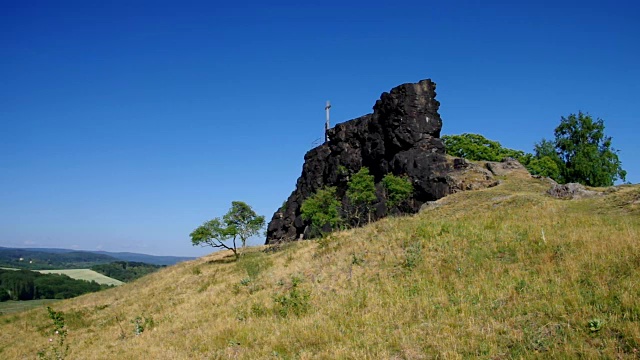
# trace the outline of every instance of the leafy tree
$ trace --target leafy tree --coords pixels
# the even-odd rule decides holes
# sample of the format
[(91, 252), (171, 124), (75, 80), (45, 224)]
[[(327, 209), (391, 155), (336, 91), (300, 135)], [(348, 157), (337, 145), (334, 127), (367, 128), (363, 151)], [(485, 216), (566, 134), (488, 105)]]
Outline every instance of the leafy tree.
[(231, 209), (223, 216), (223, 220), (232, 236), (240, 238), (243, 249), (246, 245), (246, 240), (252, 236), (257, 235), (264, 226), (265, 224), (265, 216), (258, 216), (252, 208), (244, 202), (238, 201), (233, 201)]
[(409, 179), (405, 177), (401, 177), (390, 174), (386, 174), (382, 180), (384, 188), (385, 186), (387, 199), (386, 200), (388, 210), (399, 205), (410, 197), (413, 192), (413, 185)]
[(525, 153), (522, 151), (505, 148), (498, 142), (487, 139), (481, 135), (465, 133), (460, 135), (448, 135), (442, 136), (445, 146), (447, 154), (475, 161), (501, 161), (508, 156), (517, 159), (525, 158)]
[(369, 174), (369, 169), (366, 167), (362, 167), (359, 171), (352, 176), (348, 183), (346, 194), (348, 200), (353, 208), (353, 215), (355, 218), (358, 226), (360, 224), (361, 216), (365, 214), (367, 215), (368, 222), (371, 222), (372, 203), (377, 199), (374, 178), (374, 176)]
[(326, 187), (319, 190), (314, 194), (302, 202), (301, 210), (303, 219), (311, 221), (312, 229), (317, 232), (322, 232), (322, 229), (327, 226), (334, 228), (338, 226), (341, 222), (340, 210), (341, 204), (336, 195), (336, 187)]
[(553, 158), (548, 156), (541, 157), (543, 158), (534, 157), (525, 165), (529, 172), (534, 175), (538, 175), (548, 177), (553, 179), (559, 181), (561, 174), (561, 164), (558, 164)]
[(626, 171), (622, 169), (620, 160), (617, 155), (618, 151), (612, 148), (612, 138), (604, 135), (604, 122), (601, 118), (594, 121), (591, 115), (580, 112), (576, 115), (571, 113), (568, 117), (561, 117), (560, 125), (554, 130), (555, 142), (543, 140), (535, 146), (536, 154), (543, 157), (547, 156), (555, 162), (561, 164), (559, 181), (564, 182), (577, 182), (590, 186), (611, 186), (618, 179), (625, 181)]
[[(237, 251), (236, 241), (235, 237), (231, 236), (228, 230), (219, 218), (215, 218), (206, 222), (197, 228), (190, 234), (192, 245), (209, 246), (216, 248), (221, 248), (231, 250), (237, 259), (239, 257)], [(230, 239), (234, 239), (232, 245), (227, 245), (224, 243)]]
[(8, 290), (2, 287), (0, 287), (0, 302), (11, 300), (11, 297)]
[[(258, 234), (265, 222), (264, 216), (258, 216), (245, 202), (234, 201), (229, 211), (224, 215), (222, 219), (216, 218), (206, 222), (194, 230), (190, 235), (193, 245), (208, 246), (231, 250), (236, 258), (240, 258), (237, 249), (237, 240), (240, 239), (244, 248), (247, 238)], [(225, 242), (232, 240), (229, 246)]]
[(554, 142), (544, 139), (540, 141), (542, 142), (534, 144), (534, 149), (535, 157), (538, 158), (548, 157), (553, 160), (559, 163), (563, 163), (559, 156), (556, 152)]
[(40, 274), (31, 271), (25, 270), (12, 271), (6, 270), (2, 270), (0, 273), (0, 285), (7, 290), (10, 296), (11, 300), (30, 300), (35, 299), (34, 279)]

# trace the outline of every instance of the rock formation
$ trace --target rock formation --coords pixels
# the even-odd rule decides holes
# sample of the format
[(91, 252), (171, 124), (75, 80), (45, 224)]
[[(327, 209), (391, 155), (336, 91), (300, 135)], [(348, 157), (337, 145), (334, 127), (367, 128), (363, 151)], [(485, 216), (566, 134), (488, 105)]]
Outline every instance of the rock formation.
[(576, 183), (568, 183), (566, 184), (556, 184), (551, 187), (547, 192), (550, 196), (561, 199), (578, 199), (595, 197), (605, 195), (605, 193), (586, 189), (583, 185)]
[(389, 92), (383, 93), (373, 108), (373, 113), (339, 124), (328, 131), (329, 141), (311, 150), (306, 154), (302, 172), (295, 189), (286, 202), (273, 216), (267, 228), (267, 244), (299, 239), (309, 235), (309, 223), (302, 218), (300, 210), (303, 201), (324, 186), (336, 186), (338, 196), (345, 202), (345, 194), (349, 177), (363, 167), (368, 167), (375, 180), (378, 190), (378, 200), (375, 206), (374, 218), (385, 217), (387, 211), (380, 181), (388, 173), (407, 177), (413, 182), (414, 192), (404, 211), (417, 212), (425, 202), (436, 200), (456, 191), (473, 189), (496, 185), (491, 172), (467, 161), (446, 156), (444, 145), (440, 138), (442, 123), (438, 110), (440, 104), (435, 98), (436, 84), (430, 80), (423, 80), (417, 83), (407, 83), (394, 88)]

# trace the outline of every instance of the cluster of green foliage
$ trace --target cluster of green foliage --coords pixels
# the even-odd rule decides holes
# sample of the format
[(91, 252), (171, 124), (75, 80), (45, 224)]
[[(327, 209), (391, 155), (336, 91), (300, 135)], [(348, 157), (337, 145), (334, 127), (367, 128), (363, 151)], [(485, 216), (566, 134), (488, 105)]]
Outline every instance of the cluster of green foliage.
[(386, 196), (387, 208), (390, 209), (400, 205), (404, 202), (410, 198), (414, 191), (413, 186), (410, 180), (406, 177), (402, 177), (391, 174), (388, 174), (383, 177), (382, 182), (385, 188)]
[(525, 156), (525, 152), (505, 148), (498, 142), (487, 139), (481, 135), (465, 133), (461, 135), (447, 135), (441, 136), (448, 154), (454, 156), (477, 161), (501, 161), (508, 156), (516, 159), (520, 159)]
[(273, 300), (277, 306), (276, 311), (281, 317), (286, 317), (292, 314), (296, 316), (300, 316), (306, 313), (310, 310), (310, 292), (307, 290), (300, 289), (299, 286), (302, 282), (302, 277), (292, 276), (290, 288), (288, 292), (274, 296)]
[[(526, 168), (532, 174), (551, 178), (558, 182), (563, 182), (561, 179), (561, 168), (563, 165), (558, 159), (553, 149), (553, 145), (548, 141), (543, 139), (541, 143), (534, 145), (535, 154), (531, 154), (527, 153), (524, 158), (520, 158), (518, 159)], [(539, 151), (538, 149), (546, 148), (549, 149), (549, 144), (551, 151)]]
[(15, 300), (58, 299), (65, 299), (75, 297), (87, 293), (94, 292), (110, 287), (107, 285), (101, 285), (93, 281), (77, 280), (61, 274), (43, 274), (36, 272), (25, 270), (4, 270), (0, 269), (0, 301)]
[[(442, 137), (448, 154), (454, 156), (476, 161), (501, 161), (508, 157), (516, 159), (526, 167), (532, 174), (550, 177), (557, 180), (560, 176), (560, 172), (558, 163), (548, 156), (548, 152), (540, 152), (541, 156), (534, 156), (534, 155), (523, 151), (506, 148), (502, 146), (500, 142), (487, 139), (481, 135), (465, 133), (460, 135), (446, 135)], [(544, 149), (548, 149), (549, 142), (543, 139)], [(552, 153), (555, 153), (552, 146)]]
[[(625, 181), (626, 171), (622, 169), (621, 163), (617, 155), (618, 151), (612, 148), (612, 138), (604, 135), (604, 122), (601, 118), (594, 121), (591, 115), (580, 112), (576, 115), (571, 113), (568, 117), (562, 117), (560, 125), (554, 130), (555, 138), (554, 142), (543, 140), (535, 148), (537, 157), (547, 156), (557, 164), (560, 171), (559, 179), (563, 182), (577, 182), (590, 186), (611, 186), (617, 180)], [(552, 146), (555, 152), (551, 151)]]
[(323, 229), (329, 228), (331, 229), (335, 228), (342, 223), (342, 218), (340, 213), (341, 203), (337, 198), (336, 193), (336, 187), (324, 187), (308, 198), (302, 203), (301, 210), (303, 219), (311, 222), (312, 230), (317, 233), (321, 233)]
[(36, 270), (59, 269), (67, 269), (88, 268), (94, 265), (115, 261), (116, 259), (107, 255), (80, 251), (57, 253), (52, 253), (41, 251), (25, 249), (0, 248), (0, 267), (5, 267)]
[(125, 282), (129, 282), (156, 271), (166, 266), (163, 265), (156, 265), (139, 262), (118, 261), (107, 264), (94, 265), (91, 269), (97, 272), (112, 278)]
[[(302, 203), (301, 210), (303, 219), (311, 221), (312, 235), (320, 235), (337, 228), (342, 225), (359, 227), (363, 222), (370, 223), (375, 203), (378, 199), (374, 177), (367, 167), (363, 167), (348, 180), (344, 206), (337, 196), (337, 187), (326, 187), (322, 188), (308, 198)], [(384, 198), (387, 209), (390, 210), (397, 207), (409, 199), (413, 192), (413, 185), (409, 179), (391, 174), (386, 174), (382, 180), (382, 185), (384, 189)]]
[(144, 331), (148, 329), (152, 329), (155, 325), (155, 323), (152, 317), (149, 317), (141, 315), (140, 316), (136, 316), (136, 318), (130, 321), (133, 325), (134, 329), (133, 333), (137, 336), (141, 335)]
[(372, 205), (377, 200), (374, 176), (369, 174), (369, 169), (366, 167), (362, 167), (359, 171), (352, 176), (349, 180), (346, 195), (348, 201), (349, 213), (356, 226), (359, 226), (365, 215), (367, 222), (371, 222), (371, 214), (373, 209)]
[[(215, 218), (206, 222), (194, 230), (190, 235), (193, 245), (208, 246), (230, 250), (234, 253), (237, 260), (240, 255), (238, 252), (236, 243), (239, 239), (242, 243), (242, 247), (246, 247), (246, 240), (252, 236), (257, 235), (264, 226), (265, 222), (264, 216), (258, 216), (251, 207), (245, 203), (240, 201), (233, 201), (230, 210), (221, 218)], [(233, 241), (228, 245), (225, 243), (230, 240)]]
[(501, 161), (507, 157), (515, 158), (523, 164), (532, 174), (550, 177), (560, 183), (576, 182), (589, 186), (612, 186), (616, 180), (625, 180), (626, 174), (617, 155), (618, 151), (612, 148), (612, 139), (604, 134), (604, 122), (601, 118), (594, 121), (591, 115), (580, 112), (576, 114), (571, 114), (567, 117), (561, 117), (560, 123), (554, 132), (555, 137), (553, 141), (544, 139), (534, 145), (534, 154), (526, 153), (522, 151), (505, 148), (498, 142), (489, 140), (478, 134), (446, 135), (442, 137), (448, 154), (472, 160), (491, 161)]

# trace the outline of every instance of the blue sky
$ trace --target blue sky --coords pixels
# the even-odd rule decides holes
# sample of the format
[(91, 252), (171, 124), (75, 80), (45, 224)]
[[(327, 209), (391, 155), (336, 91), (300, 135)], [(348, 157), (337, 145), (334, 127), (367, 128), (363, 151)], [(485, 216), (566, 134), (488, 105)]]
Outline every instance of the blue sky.
[(543, 137), (550, 138), (561, 117), (581, 110), (603, 119), (631, 183), (640, 183), (640, 127), (636, 112), (640, 94), (640, 6), (633, 1), (534, 1), (306, 2), (264, 2), (118, 1), (0, 1), (0, 246), (53, 247), (141, 252), (162, 255), (203, 255), (212, 249), (191, 247), (188, 234), (204, 221), (224, 214), (233, 200), (245, 201), (269, 219), (293, 190), (301, 169), (304, 155), (323, 134), (324, 102), (331, 99), (333, 122), (341, 122), (370, 112), (380, 94), (399, 84), (429, 78), (436, 81), (444, 134), (479, 133), (510, 148), (528, 151)]

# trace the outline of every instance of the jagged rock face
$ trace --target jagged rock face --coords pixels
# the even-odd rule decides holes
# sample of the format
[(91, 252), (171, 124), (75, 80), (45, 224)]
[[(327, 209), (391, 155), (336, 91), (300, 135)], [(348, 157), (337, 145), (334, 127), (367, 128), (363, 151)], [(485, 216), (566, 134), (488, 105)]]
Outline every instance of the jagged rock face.
[(443, 142), (439, 139), (442, 121), (438, 113), (439, 103), (436, 99), (435, 84), (430, 80), (423, 80), (417, 83), (403, 84), (382, 95), (373, 108), (373, 113), (337, 125), (328, 131), (329, 141), (311, 150), (306, 154), (302, 172), (295, 189), (286, 202), (274, 215), (267, 229), (267, 244), (303, 238), (310, 224), (302, 218), (300, 208), (303, 201), (324, 186), (336, 186), (338, 195), (344, 199), (349, 176), (364, 166), (368, 167), (379, 189), (378, 203), (374, 205), (376, 211), (373, 217), (378, 218), (386, 216), (386, 209), (379, 182), (388, 173), (408, 176), (414, 184), (414, 192), (409, 211), (417, 212), (423, 203), (441, 198), (454, 191), (449, 174), (455, 170), (451, 161), (447, 159)]

